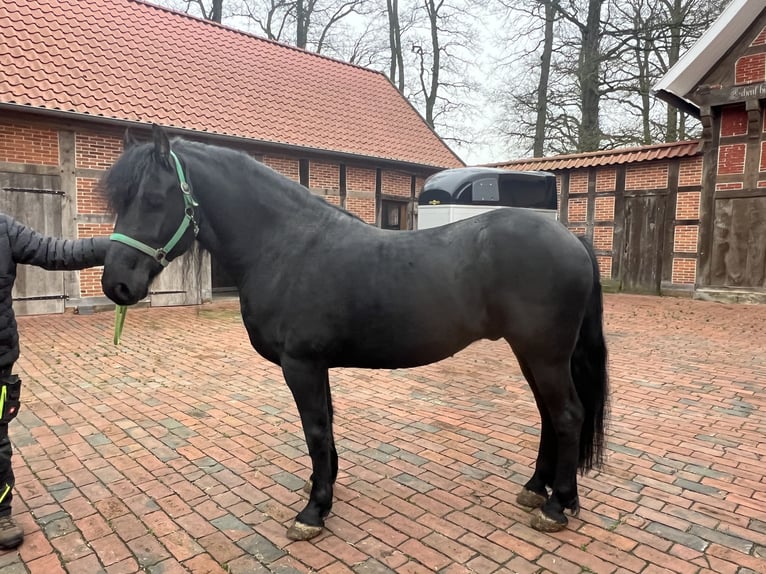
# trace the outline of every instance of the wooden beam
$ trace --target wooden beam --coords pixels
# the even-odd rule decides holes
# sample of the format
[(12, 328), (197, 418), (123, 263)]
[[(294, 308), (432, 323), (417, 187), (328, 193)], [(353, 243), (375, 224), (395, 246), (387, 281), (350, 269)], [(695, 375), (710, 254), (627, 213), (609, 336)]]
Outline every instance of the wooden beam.
[[(700, 225), (698, 239), (698, 251), (699, 255), (695, 288), (711, 285), (711, 267), (713, 243), (713, 232), (715, 213), (715, 190), (718, 162), (718, 153), (720, 141), (720, 115), (713, 115), (709, 107), (703, 117), (703, 137), (708, 137), (704, 146), (702, 182), (700, 202)], [(705, 121), (707, 117), (707, 126)]]
[(29, 174), (38, 175), (48, 175), (57, 176), (60, 174), (60, 170), (59, 166), (52, 166), (20, 163), (6, 162), (0, 161), (0, 172)]
[(668, 172), (668, 193), (666, 199), (664, 232), (662, 254), (661, 253), (662, 266), (661, 275), (662, 281), (672, 281), (672, 273), (675, 219), (680, 168), (680, 162), (677, 158), (669, 163)]
[(626, 168), (623, 164), (616, 168), (615, 183), (615, 197), (614, 220), (613, 243), (612, 270), (612, 278), (616, 280), (621, 288), (624, 262), (625, 238), (625, 192)]

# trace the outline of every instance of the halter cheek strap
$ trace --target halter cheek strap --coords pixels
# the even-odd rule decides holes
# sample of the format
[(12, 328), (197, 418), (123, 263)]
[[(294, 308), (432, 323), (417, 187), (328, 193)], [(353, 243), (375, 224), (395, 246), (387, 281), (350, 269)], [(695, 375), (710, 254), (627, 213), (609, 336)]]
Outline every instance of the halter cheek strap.
[(134, 248), (152, 257), (165, 268), (170, 262), (167, 257), (191, 225), (195, 238), (199, 230), (198, 223), (195, 218), (195, 207), (199, 206), (192, 194), (191, 189), (187, 182), (180, 161), (174, 151), (169, 151), (174, 162), (184, 202), (184, 216), (177, 230), (167, 243), (162, 248), (154, 248), (142, 242), (120, 233), (114, 233), (110, 235), (110, 240), (119, 242)]

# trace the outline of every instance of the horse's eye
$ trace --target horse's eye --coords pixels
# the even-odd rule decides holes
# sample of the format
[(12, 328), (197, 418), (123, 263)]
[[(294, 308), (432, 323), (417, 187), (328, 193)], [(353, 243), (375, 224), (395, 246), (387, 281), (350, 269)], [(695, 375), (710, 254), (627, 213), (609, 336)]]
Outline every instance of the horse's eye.
[(159, 209), (163, 207), (163, 199), (161, 196), (152, 194), (147, 194), (142, 197), (142, 202), (146, 207), (154, 209)]

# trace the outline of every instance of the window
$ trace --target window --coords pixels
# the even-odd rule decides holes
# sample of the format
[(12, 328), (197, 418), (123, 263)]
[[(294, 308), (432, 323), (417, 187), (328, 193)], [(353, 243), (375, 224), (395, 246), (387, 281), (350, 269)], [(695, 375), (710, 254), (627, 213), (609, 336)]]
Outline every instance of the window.
[(474, 202), (499, 202), (499, 192), (497, 179), (493, 178), (487, 178), (475, 181), (473, 184), (472, 198)]
[(310, 178), (309, 163), (309, 159), (299, 159), (299, 183), (305, 187), (309, 187), (310, 185), (309, 176)]
[(400, 230), (407, 229), (406, 202), (383, 200), (382, 203), (382, 223), (381, 227), (384, 229)]

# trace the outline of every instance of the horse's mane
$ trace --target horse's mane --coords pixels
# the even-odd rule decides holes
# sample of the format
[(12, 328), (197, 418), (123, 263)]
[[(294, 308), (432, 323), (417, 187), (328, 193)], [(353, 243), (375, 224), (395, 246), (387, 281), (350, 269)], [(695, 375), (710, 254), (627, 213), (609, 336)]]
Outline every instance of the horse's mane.
[(103, 175), (99, 184), (99, 188), (106, 197), (109, 209), (114, 213), (120, 213), (133, 199), (138, 190), (140, 181), (144, 173), (155, 160), (153, 153), (153, 144), (140, 144), (129, 148), (123, 153), (107, 172)]
[[(151, 143), (136, 145), (126, 150), (118, 160), (102, 178), (100, 186), (106, 196), (109, 208), (113, 213), (120, 213), (134, 198), (144, 173), (157, 160)], [(216, 146), (174, 137), (171, 141), (171, 149), (177, 149), (181, 154), (185, 150), (200, 150), (213, 162), (229, 162), (235, 159), (240, 161), (257, 172), (259, 176), (268, 179), (267, 188), (270, 184), (280, 186), (286, 191), (302, 194), (309, 201), (318, 201), (317, 205), (328, 207), (342, 215), (363, 222), (361, 218), (313, 194), (303, 186), (241, 150)]]

